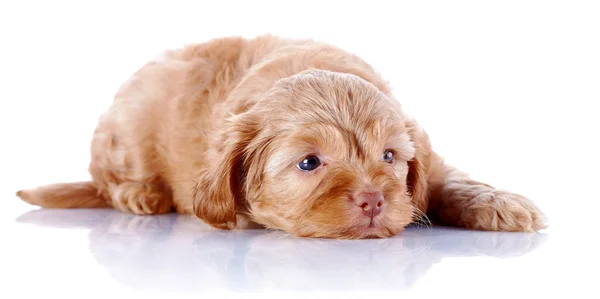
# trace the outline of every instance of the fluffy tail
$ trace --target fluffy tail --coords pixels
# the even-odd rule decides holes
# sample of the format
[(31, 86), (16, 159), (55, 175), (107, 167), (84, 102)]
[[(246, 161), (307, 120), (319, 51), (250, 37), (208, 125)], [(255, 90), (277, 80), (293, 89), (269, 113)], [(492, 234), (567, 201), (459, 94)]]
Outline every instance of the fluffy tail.
[(62, 183), (38, 187), (34, 189), (17, 191), (16, 195), (24, 201), (30, 204), (46, 208), (105, 208), (110, 206), (92, 182)]

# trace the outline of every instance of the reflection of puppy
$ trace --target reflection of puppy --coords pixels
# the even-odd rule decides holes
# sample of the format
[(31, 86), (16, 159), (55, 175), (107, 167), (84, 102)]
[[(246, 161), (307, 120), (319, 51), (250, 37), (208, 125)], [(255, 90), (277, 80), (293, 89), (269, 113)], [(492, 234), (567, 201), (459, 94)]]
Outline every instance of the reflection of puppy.
[(226, 288), (238, 291), (290, 290), (355, 291), (363, 290), (392, 291), (409, 288), (436, 263), (447, 257), (490, 256), (502, 257), (522, 255), (535, 249), (544, 241), (546, 236), (542, 234), (514, 234), (499, 232), (482, 232), (443, 228), (426, 229), (409, 227), (404, 233), (396, 237), (376, 240), (338, 240), (294, 238), (287, 234), (276, 231), (258, 230), (238, 230), (230, 232), (214, 230), (190, 216), (173, 214), (148, 217), (125, 214), (108, 210), (93, 214), (88, 211), (77, 213), (60, 210), (43, 210), (31, 211), (19, 218), (20, 222), (31, 223), (48, 226), (73, 227), (90, 226), (89, 249), (99, 264), (106, 268), (114, 279), (137, 289), (186, 292), (191, 291), (209, 291)]
[(101, 118), (93, 137), (90, 171), (94, 181), (46, 186), (17, 193), (24, 201), (45, 207), (111, 207), (138, 214), (159, 214), (175, 210), (181, 213), (193, 213), (214, 227), (232, 229), (241, 215), (267, 227), (284, 230), (302, 236), (337, 238), (389, 237), (398, 233), (407, 225), (426, 213), (446, 223), (474, 229), (504, 231), (534, 231), (545, 227), (543, 214), (531, 201), (520, 195), (497, 190), (486, 184), (472, 180), (467, 175), (448, 165), (432, 150), (427, 135), (414, 121), (405, 115), (386, 82), (366, 62), (351, 54), (328, 44), (264, 36), (254, 39), (224, 38), (168, 52), (142, 67), (117, 93), (112, 108)]

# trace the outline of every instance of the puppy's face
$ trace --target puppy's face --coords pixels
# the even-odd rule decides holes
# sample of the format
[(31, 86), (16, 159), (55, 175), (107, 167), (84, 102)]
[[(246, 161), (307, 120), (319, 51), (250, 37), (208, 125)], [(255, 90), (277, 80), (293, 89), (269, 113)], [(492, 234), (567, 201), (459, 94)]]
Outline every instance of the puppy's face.
[[(418, 211), (414, 196), (414, 175), (410, 172), (414, 166), (416, 150), (404, 120), (392, 101), (370, 84), (355, 76), (319, 71), (311, 71), (280, 81), (256, 107), (232, 121), (232, 131), (228, 133), (231, 152), (223, 151), (234, 157), (224, 171), (231, 174), (227, 186), (211, 186), (227, 189), (210, 193), (211, 187), (207, 184), (209, 200), (203, 201), (208, 207), (197, 214), (210, 223), (210, 206), (225, 201), (232, 202), (232, 207), (247, 214), (253, 220), (270, 228), (281, 229), (301, 236), (335, 238), (361, 238), (388, 237), (399, 233), (413, 218)], [(220, 200), (219, 193), (230, 193), (233, 199)]]

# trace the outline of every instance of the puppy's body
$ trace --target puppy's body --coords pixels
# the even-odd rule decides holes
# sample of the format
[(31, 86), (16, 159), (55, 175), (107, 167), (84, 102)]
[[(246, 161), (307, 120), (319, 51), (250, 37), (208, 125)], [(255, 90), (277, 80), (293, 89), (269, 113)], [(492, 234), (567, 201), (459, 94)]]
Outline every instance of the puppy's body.
[[(110, 206), (123, 211), (139, 214), (177, 213), (193, 213), (217, 228), (234, 228), (242, 215), (265, 226), (305, 236), (345, 238), (386, 237), (400, 232), (408, 223), (428, 214), (448, 224), (486, 230), (531, 231), (545, 227), (542, 213), (527, 199), (519, 195), (495, 190), (489, 185), (474, 181), (461, 172), (445, 164), (432, 150), (427, 136), (414, 121), (405, 116), (386, 83), (368, 64), (352, 54), (330, 45), (307, 40), (289, 40), (263, 35), (255, 39), (223, 38), (166, 52), (141, 68), (117, 93), (112, 107), (101, 117), (91, 145), (90, 182), (51, 185), (17, 193), (24, 201), (41, 206), (62, 208)], [(318, 169), (300, 172), (295, 166), (305, 157), (317, 157)], [(388, 151), (394, 157), (385, 164), (378, 156)], [(373, 196), (380, 198), (374, 205)]]

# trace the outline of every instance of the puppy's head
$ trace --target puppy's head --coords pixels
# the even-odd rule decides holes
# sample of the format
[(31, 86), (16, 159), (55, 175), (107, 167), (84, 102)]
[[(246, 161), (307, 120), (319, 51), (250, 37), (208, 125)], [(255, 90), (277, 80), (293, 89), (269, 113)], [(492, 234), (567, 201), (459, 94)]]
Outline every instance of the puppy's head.
[(403, 117), (397, 104), (387, 97), (374, 86), (356, 76), (317, 70), (312, 70), (281, 80), (251, 110), (232, 116), (228, 121), (222, 136), (223, 147), (209, 169), (200, 179), (195, 197), (194, 208), (196, 215), (215, 227), (228, 228), (234, 227), (237, 213), (247, 214), (251, 219), (270, 228), (285, 230), (300, 236), (334, 238), (361, 238), (388, 237), (398, 233), (426, 208), (424, 165), (421, 156), (425, 154), (419, 142), (420, 134), (415, 125)]

